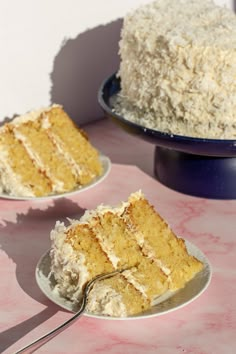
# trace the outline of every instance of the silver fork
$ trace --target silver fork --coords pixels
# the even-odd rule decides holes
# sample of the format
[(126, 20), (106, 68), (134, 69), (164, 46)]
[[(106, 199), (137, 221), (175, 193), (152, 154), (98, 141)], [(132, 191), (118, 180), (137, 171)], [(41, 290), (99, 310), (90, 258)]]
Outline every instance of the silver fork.
[(95, 277), (87, 283), (84, 289), (81, 301), (79, 305), (80, 306), (78, 310), (74, 315), (74, 316), (59, 326), (44, 335), (28, 345), (20, 349), (19, 351), (15, 352), (15, 354), (24, 353), (24, 354), (29, 353), (31, 353), (40, 347), (60, 333), (66, 329), (71, 325), (82, 315), (86, 308), (89, 293), (93, 286), (95, 282), (104, 279), (109, 278), (115, 275), (124, 271), (125, 270), (117, 270), (112, 272), (99, 275)]

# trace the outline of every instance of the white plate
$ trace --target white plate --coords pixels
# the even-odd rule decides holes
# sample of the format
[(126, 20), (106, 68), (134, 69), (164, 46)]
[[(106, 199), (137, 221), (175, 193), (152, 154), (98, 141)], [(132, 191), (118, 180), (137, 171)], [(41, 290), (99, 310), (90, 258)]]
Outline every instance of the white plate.
[[(86, 312), (83, 315), (95, 318), (104, 319), (123, 320), (140, 319), (158, 316), (171, 312), (187, 305), (201, 295), (207, 288), (211, 279), (212, 272), (210, 264), (206, 256), (194, 245), (186, 240), (186, 245), (190, 254), (201, 260), (204, 264), (204, 268), (182, 289), (174, 293), (170, 293), (166, 296), (161, 298), (161, 301), (150, 309), (139, 314), (127, 317), (120, 317), (120, 318), (100, 315), (96, 315)], [(48, 250), (40, 259), (37, 265), (35, 274), (37, 283), (42, 292), (53, 302), (63, 308), (72, 312), (74, 312), (72, 302), (60, 296), (57, 292), (53, 291), (56, 281), (49, 276), (51, 264), (51, 260)]]
[(111, 163), (109, 158), (104, 155), (99, 155), (103, 168), (103, 174), (100, 176), (96, 178), (90, 183), (81, 187), (81, 186), (71, 191), (59, 194), (52, 194), (47, 196), (39, 197), (33, 197), (13, 196), (6, 193), (0, 193), (0, 198), (8, 199), (21, 200), (37, 200), (54, 199), (61, 198), (77, 194), (86, 190), (87, 190), (96, 185), (106, 178), (106, 177), (109, 173), (111, 168)]

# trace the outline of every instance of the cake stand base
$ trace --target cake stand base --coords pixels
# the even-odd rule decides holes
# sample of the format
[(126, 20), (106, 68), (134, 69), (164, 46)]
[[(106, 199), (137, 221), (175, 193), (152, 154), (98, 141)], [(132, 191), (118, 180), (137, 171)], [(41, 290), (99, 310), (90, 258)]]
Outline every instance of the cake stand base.
[(213, 157), (195, 155), (177, 151), (170, 149), (156, 146), (154, 160), (154, 172), (157, 179), (163, 184), (172, 189), (182, 193), (203, 198), (220, 199), (236, 199), (236, 158), (232, 157)]

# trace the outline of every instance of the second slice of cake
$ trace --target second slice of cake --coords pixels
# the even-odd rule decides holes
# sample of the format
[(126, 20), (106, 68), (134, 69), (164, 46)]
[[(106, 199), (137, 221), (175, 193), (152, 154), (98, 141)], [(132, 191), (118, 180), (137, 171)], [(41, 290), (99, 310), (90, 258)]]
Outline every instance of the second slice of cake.
[(33, 111), (15, 118), (0, 128), (0, 192), (17, 197), (41, 197), (68, 192), (88, 184), (103, 173), (103, 167), (99, 157), (99, 153), (89, 140), (85, 132), (76, 125), (60, 105), (53, 105), (50, 107)]

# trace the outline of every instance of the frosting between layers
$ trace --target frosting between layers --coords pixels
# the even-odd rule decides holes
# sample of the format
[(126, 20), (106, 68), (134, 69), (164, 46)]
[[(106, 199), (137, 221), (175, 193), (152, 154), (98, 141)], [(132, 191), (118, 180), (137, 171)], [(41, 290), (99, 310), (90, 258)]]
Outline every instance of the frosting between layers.
[(54, 134), (50, 131), (48, 129), (47, 133), (49, 137), (56, 147), (57, 147), (58, 151), (63, 157), (71, 167), (71, 170), (75, 177), (81, 174), (82, 173), (82, 169), (75, 161), (63, 148), (63, 144), (61, 140)]
[[(88, 270), (85, 264), (86, 260), (83, 254), (75, 251), (71, 245), (66, 241), (65, 243), (67, 227), (65, 227), (64, 223), (57, 222), (54, 230), (51, 231), (51, 239), (53, 243), (53, 247), (51, 250), (52, 265), (49, 277), (53, 274), (57, 284), (54, 289), (54, 291), (65, 297), (70, 298), (71, 301), (75, 303), (79, 302), (81, 296), (81, 292), (84, 285), (90, 279)], [(113, 316), (126, 316), (127, 314), (126, 308), (122, 301), (122, 296), (109, 286), (104, 286), (98, 282), (93, 287), (89, 294), (89, 299), (86, 307), (89, 312)]]
[[(70, 297), (73, 301), (77, 300), (84, 284), (86, 283), (89, 278), (88, 271), (85, 264), (86, 262), (82, 253), (73, 250), (72, 246), (67, 242), (65, 246), (66, 233), (70, 228), (80, 224), (88, 224), (93, 230), (93, 225), (91, 226), (93, 218), (109, 211), (122, 217), (122, 215), (131, 202), (142, 198), (144, 194), (140, 191), (131, 195), (128, 202), (124, 202), (118, 207), (113, 208), (105, 206), (98, 207), (96, 211), (85, 212), (79, 221), (69, 220), (71, 224), (67, 229), (63, 223), (57, 222), (55, 229), (51, 232), (52, 248), (51, 254), (52, 258), (52, 272), (58, 282), (58, 287), (59, 291), (63, 296)], [(119, 295), (112, 289), (98, 285), (94, 287), (93, 294), (89, 302), (88, 311), (117, 316), (125, 315), (125, 308)], [(126, 279), (142, 296), (147, 297), (145, 286), (141, 285), (135, 276), (136, 267), (126, 270), (122, 274)], [(114, 253), (112, 244), (101, 237), (96, 232), (96, 237), (99, 241), (101, 247), (116, 269), (119, 259)], [(155, 260), (164, 273), (169, 275), (170, 271), (159, 260)], [(73, 281), (73, 288), (71, 286), (73, 274), (77, 282)], [(146, 251), (146, 256), (151, 258), (151, 252)], [(144, 238), (142, 236), (142, 246), (145, 247)]]
[[(55, 108), (62, 107), (55, 104), (47, 108), (42, 108), (38, 110), (30, 112), (15, 118), (5, 126), (0, 128), (0, 132), (4, 133), (6, 126), (10, 127), (15, 139), (21, 143), (36, 168), (50, 181), (51, 193), (61, 193), (66, 191), (63, 180), (56, 178), (48, 166), (46, 166), (40, 156), (31, 145), (26, 135), (20, 131), (21, 125), (36, 121), (40, 119), (41, 128), (44, 130), (51, 142), (56, 147), (56, 152), (65, 162), (72, 173), (76, 178), (78, 184), (79, 186), (79, 178), (85, 171), (85, 167), (79, 166), (71, 155), (66, 151), (64, 143), (57, 135), (50, 130), (51, 126), (49, 115), (50, 111)], [(2, 158), (0, 163), (1, 169), (0, 189), (2, 192), (6, 192), (10, 195), (30, 197), (34, 197), (35, 195), (33, 190), (30, 186), (23, 186), (21, 178), (10, 166), (10, 161), (7, 162), (7, 150), (4, 152), (2, 148), (0, 154)], [(95, 178), (95, 173), (90, 173), (91, 178)]]
[[(42, 108), (38, 110), (30, 112), (15, 118), (8, 124), (13, 127), (13, 131), (14, 137), (22, 143), (28, 154), (31, 159), (38, 168), (39, 170), (43, 171), (50, 180), (52, 184), (52, 188), (53, 192), (57, 192), (64, 191), (63, 186), (63, 182), (57, 180), (51, 176), (50, 171), (46, 168), (38, 155), (32, 150), (30, 146), (27, 142), (27, 138), (17, 130), (17, 127), (24, 123), (37, 120), (41, 114), (45, 112), (49, 112), (53, 107), (62, 107), (58, 105), (54, 105), (49, 108)], [(13, 169), (11, 168), (7, 159), (7, 152), (0, 152), (1, 160), (0, 162), (1, 170), (0, 189), (10, 195), (19, 196), (30, 197), (34, 197), (35, 195), (31, 187), (29, 186), (22, 185), (21, 177), (15, 173)], [(4, 132), (5, 127), (4, 126), (0, 128), (0, 132)]]
[(51, 124), (46, 114), (44, 114), (42, 121), (42, 126), (47, 132), (47, 134), (51, 140), (57, 148), (59, 152), (71, 167), (71, 170), (74, 175), (77, 176), (81, 174), (83, 169), (80, 167), (72, 157), (71, 155), (67, 153), (67, 152), (64, 148), (64, 144), (59, 137), (55, 135), (52, 131), (50, 131)]
[(133, 274), (135, 273), (137, 269), (134, 267), (131, 269), (123, 271), (122, 274), (130, 284), (132, 284), (135, 288), (137, 290), (145, 297), (147, 297), (146, 292), (146, 288), (139, 283), (135, 278)]
[[(38, 168), (39, 170), (43, 171), (50, 180), (52, 184), (52, 193), (64, 192), (65, 190), (63, 181), (56, 179), (54, 175), (51, 174), (50, 169), (45, 166), (39, 155), (32, 149), (30, 144), (27, 141), (27, 137), (23, 134), (22, 134), (17, 130), (17, 126), (30, 120), (36, 120), (42, 114), (41, 126), (46, 132), (49, 137), (58, 150), (59, 153), (66, 161), (71, 167), (72, 173), (76, 176), (81, 175), (81, 169), (76, 163), (72, 157), (63, 149), (63, 144), (61, 140), (54, 134), (50, 130), (51, 124), (46, 113), (51, 111), (49, 109), (45, 110), (41, 110), (24, 115), (26, 116), (19, 117), (11, 124), (16, 127), (12, 129), (16, 139), (20, 140), (24, 146), (28, 154)], [(55, 105), (51, 108), (59, 106)]]
[(27, 137), (19, 132), (15, 127), (13, 130), (15, 138), (22, 142), (22, 143), (26, 150), (29, 156), (39, 170), (45, 173), (46, 176), (50, 179), (52, 186), (52, 192), (56, 193), (57, 192), (64, 191), (64, 184), (62, 181), (58, 180), (50, 173), (50, 169), (46, 167), (38, 154), (32, 149), (30, 144), (27, 141)]

